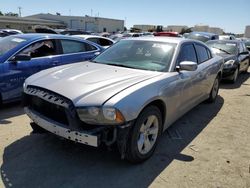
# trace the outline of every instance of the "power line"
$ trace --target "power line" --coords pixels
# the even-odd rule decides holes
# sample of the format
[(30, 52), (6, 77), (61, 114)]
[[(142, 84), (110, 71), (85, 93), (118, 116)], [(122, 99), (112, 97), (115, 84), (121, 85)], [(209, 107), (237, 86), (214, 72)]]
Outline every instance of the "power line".
[(20, 6), (18, 7), (19, 13), (19, 17), (21, 17), (22, 6), (21, 8)]

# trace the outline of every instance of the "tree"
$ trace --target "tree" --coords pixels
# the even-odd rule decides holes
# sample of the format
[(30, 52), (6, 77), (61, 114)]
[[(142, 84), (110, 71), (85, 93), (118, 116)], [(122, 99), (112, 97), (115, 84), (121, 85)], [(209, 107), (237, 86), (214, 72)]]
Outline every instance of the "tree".
[(18, 14), (17, 13), (9, 12), (4, 14), (5, 16), (9, 16), (18, 17)]
[(183, 28), (181, 32), (179, 33), (181, 34), (188, 33), (192, 32), (192, 29), (190, 28)]
[(4, 15), (0, 10), (0, 16), (3, 16)]

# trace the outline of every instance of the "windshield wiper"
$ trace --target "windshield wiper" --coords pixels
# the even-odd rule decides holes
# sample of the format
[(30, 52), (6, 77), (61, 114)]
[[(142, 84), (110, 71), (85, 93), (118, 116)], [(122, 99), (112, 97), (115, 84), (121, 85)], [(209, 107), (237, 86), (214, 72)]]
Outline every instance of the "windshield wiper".
[(211, 47), (217, 49), (228, 54), (232, 54), (231, 53), (223, 49), (216, 47)]
[(118, 66), (121, 67), (129, 68), (133, 68), (136, 69), (133, 67), (121, 64), (111, 63), (106, 63), (106, 65)]

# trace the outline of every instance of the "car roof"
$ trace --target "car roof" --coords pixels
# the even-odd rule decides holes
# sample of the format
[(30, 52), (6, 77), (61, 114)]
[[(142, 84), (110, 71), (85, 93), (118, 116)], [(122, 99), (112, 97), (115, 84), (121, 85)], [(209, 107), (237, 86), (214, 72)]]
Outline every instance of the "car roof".
[(71, 36), (85, 39), (96, 38), (100, 38), (109, 40), (114, 42), (112, 39), (105, 37), (97, 35), (73, 35)]
[(11, 35), (14, 36), (18, 37), (28, 40), (34, 40), (46, 38), (51, 39), (72, 39), (72, 37), (71, 36), (56, 34), (39, 33), (38, 33), (31, 33), (27, 34), (23, 34)]
[(173, 43), (177, 44), (180, 43), (187, 41), (190, 41), (197, 42), (196, 40), (186, 39), (187, 38), (173, 37), (159, 37), (155, 36), (157, 37), (144, 37), (128, 38), (122, 40), (129, 40), (144, 41), (162, 42)]
[(207, 32), (199, 32), (196, 31), (189, 33), (194, 35), (198, 34), (196, 35), (202, 35), (211, 36), (218, 35), (218, 34)]

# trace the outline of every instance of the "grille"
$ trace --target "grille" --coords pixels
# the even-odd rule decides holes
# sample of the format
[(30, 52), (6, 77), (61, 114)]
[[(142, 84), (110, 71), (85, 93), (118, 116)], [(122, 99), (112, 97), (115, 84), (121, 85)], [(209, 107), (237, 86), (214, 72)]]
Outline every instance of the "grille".
[(35, 111), (36, 111), (48, 118), (65, 125), (69, 125), (69, 124), (66, 112), (67, 109), (70, 109), (71, 105), (70, 100), (55, 93), (41, 88), (35, 87), (28, 87), (25, 91), (26, 105), (28, 106)]

